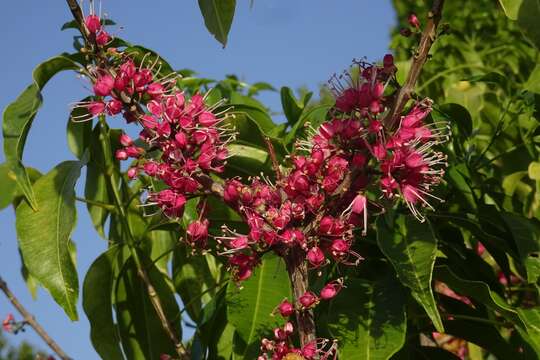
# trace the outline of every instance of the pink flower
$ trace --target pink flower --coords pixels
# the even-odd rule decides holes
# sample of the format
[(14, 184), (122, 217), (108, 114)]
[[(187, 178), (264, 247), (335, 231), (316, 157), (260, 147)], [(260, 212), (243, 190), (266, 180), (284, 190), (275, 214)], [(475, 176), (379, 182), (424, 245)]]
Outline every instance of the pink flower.
[(306, 291), (302, 296), (300, 296), (298, 300), (304, 310), (312, 307), (313, 306), (317, 303), (319, 299), (318, 298), (314, 293), (310, 291)]
[(328, 300), (334, 298), (339, 292), (343, 287), (343, 279), (338, 279), (338, 280), (328, 283), (320, 292), (320, 298), (324, 300)]
[(94, 116), (101, 115), (105, 110), (105, 104), (101, 101), (94, 101), (87, 104), (87, 108), (90, 114)]
[(418, 28), (420, 27), (420, 23), (416, 15), (417, 14), (411, 13), (408, 17), (408, 23), (413, 27)]
[(115, 115), (119, 113), (120, 113), (123, 108), (123, 104), (120, 100), (116, 99), (112, 99), (112, 100), (108, 102), (106, 106), (107, 112), (110, 115)]
[(325, 261), (325, 257), (323, 252), (319, 247), (315, 246), (308, 250), (307, 255), (306, 257), (311, 265), (316, 268), (320, 267)]
[(98, 16), (94, 15), (90, 15), (85, 18), (85, 25), (86, 27), (90, 33), (94, 34), (99, 30), (101, 29), (101, 24), (100, 19)]
[(124, 133), (122, 133), (119, 138), (119, 140), (120, 144), (126, 147), (129, 146), (133, 145), (133, 141), (130, 136)]
[(13, 326), (15, 323), (14, 317), (13, 314), (9, 313), (3, 321), (2, 325), (5, 332), (12, 332), (13, 330)]
[(103, 75), (97, 78), (93, 88), (94, 91), (97, 96), (106, 96), (110, 95), (111, 92), (114, 87), (114, 80), (112, 76), (108, 74)]
[(207, 219), (201, 220), (203, 221), (198, 220), (191, 223), (187, 226), (186, 232), (188, 236), (188, 242), (193, 245), (202, 248), (206, 246), (208, 235), (208, 225), (209, 223)]
[(100, 46), (103, 46), (110, 42), (111, 38), (109, 34), (107, 32), (102, 30), (96, 36), (96, 44)]
[(116, 149), (115, 158), (118, 160), (126, 160), (128, 159), (128, 155), (126, 151), (123, 149), (118, 149), (117, 151)]
[(290, 316), (294, 313), (294, 307), (292, 303), (291, 303), (286, 299), (282, 301), (278, 307), (278, 310), (281, 316), (285, 317), (289, 317)]

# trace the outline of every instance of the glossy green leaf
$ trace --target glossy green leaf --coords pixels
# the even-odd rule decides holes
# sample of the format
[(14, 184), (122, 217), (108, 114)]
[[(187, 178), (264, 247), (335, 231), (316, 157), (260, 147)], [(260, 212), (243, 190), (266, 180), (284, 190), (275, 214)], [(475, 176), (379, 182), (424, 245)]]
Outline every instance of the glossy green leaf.
[[(159, 360), (161, 354), (175, 354), (175, 349), (170, 339), (164, 331), (160, 321), (152, 305), (145, 285), (138, 276), (134, 262), (129, 259), (122, 274), (117, 282), (114, 303), (123, 351), (128, 359)], [(148, 273), (149, 278), (158, 293), (166, 316), (172, 324), (177, 334), (181, 339), (180, 328), (180, 316), (179, 309), (173, 294), (164, 277), (163, 273), (145, 261), (144, 265)]]
[(536, 219), (528, 219), (516, 214), (506, 212), (501, 215), (511, 232), (519, 253), (522, 264), (525, 266), (527, 273), (527, 281), (530, 283), (536, 283), (540, 277), (540, 225)]
[(225, 47), (227, 43), (228, 34), (230, 30), (234, 15), (236, 4), (236, 0), (198, 0), (199, 7), (203, 16), (206, 27), (211, 34)]
[(540, 0), (523, 0), (521, 5), (519, 8), (517, 22), (522, 31), (529, 40), (535, 45), (537, 49), (540, 49), (540, 28), (538, 25), (538, 19), (540, 19)]
[(536, 65), (536, 66), (529, 76), (529, 77), (525, 85), (525, 89), (532, 92), (539, 94), (540, 94), (540, 65)]
[(466, 108), (461, 105), (453, 103), (448, 103), (440, 106), (437, 110), (445, 114), (445, 118), (446, 117), (450, 124), (457, 124), (459, 130), (464, 136), (469, 137), (471, 136), (472, 130), (473, 125), (471, 116), (469, 112)]
[(255, 359), (258, 353), (261, 338), (270, 336), (273, 327), (277, 324), (278, 320), (270, 315), (275, 307), (285, 298), (291, 299), (291, 293), (288, 276), (283, 261), (276, 257), (265, 257), (261, 265), (256, 268), (252, 277), (242, 283), (242, 289), (237, 288), (232, 282), (228, 287), (227, 294), (228, 318), (232, 325), (236, 328), (237, 332), (247, 346), (242, 352), (243, 359)]
[(507, 17), (512, 20), (517, 20), (520, 7), (522, 5), (523, 1), (524, 0), (498, 0), (501, 5)]
[(15, 195), (16, 189), (16, 178), (8, 165), (9, 164), (4, 163), (0, 165), (0, 185), (2, 189), (0, 192), (0, 209), (3, 209), (8, 206), (12, 202)]
[(244, 176), (257, 176), (263, 171), (268, 169), (266, 165), (269, 158), (268, 152), (258, 148), (246, 145), (236, 144), (231, 144), (227, 147), (230, 157), (227, 162), (227, 170), (232, 169)]
[(401, 286), (393, 276), (373, 282), (359, 279), (351, 279), (347, 281), (347, 285), (331, 303), (329, 307), (328, 326), (332, 336), (339, 341), (339, 352), (340, 358), (355, 360), (387, 360), (404, 345), (406, 332), (405, 295)]
[(537, 307), (527, 309), (521, 308), (517, 309), (518, 315), (522, 321), (525, 325), (525, 334), (526, 334), (530, 344), (534, 349), (540, 357), (540, 306), (535, 306)]
[(292, 126), (297, 123), (300, 118), (305, 107), (311, 98), (312, 93), (308, 93), (304, 95), (302, 99), (296, 99), (296, 98), (292, 90), (288, 87), (282, 87), (280, 93), (283, 110), (288, 122), (288, 124)]
[(437, 248), (437, 241), (429, 223), (422, 223), (410, 216), (397, 218), (393, 224), (388, 224), (383, 216), (377, 220), (377, 243), (384, 254), (391, 262), (402, 284), (410, 288), (413, 296), (424, 309), (432, 321), (437, 331), (444, 332), (443, 325), (433, 296), (433, 292), (431, 287), (432, 273), (435, 261)]
[(515, 310), (498, 294), (492, 291), (486, 283), (479, 281), (463, 279), (454, 274), (449, 267), (443, 265), (435, 267), (435, 275), (437, 279), (445, 283), (453, 290), (459, 294), (467, 296), (484, 305), (506, 316), (510, 319), (514, 320), (518, 319)]
[(31, 275), (35, 277), (51, 294), (56, 302), (63, 308), (72, 321), (77, 319), (76, 303), (78, 296), (78, 283), (77, 272), (70, 254), (70, 238), (76, 223), (75, 195), (74, 186), (80, 174), (82, 163), (78, 161), (67, 161), (60, 164), (48, 173), (36, 181), (33, 187), (39, 209), (35, 213), (25, 201), (16, 208), (16, 226), (20, 247), (24, 261)]
[(120, 340), (113, 316), (112, 305), (111, 299), (115, 280), (115, 276), (118, 276), (118, 269), (117, 256), (119, 249), (118, 247), (112, 247), (98, 257), (89, 268), (84, 280), (82, 296), (83, 302), (83, 308), (88, 318), (91, 327), (90, 338), (95, 349), (102, 359), (109, 360), (124, 359), (120, 345)]

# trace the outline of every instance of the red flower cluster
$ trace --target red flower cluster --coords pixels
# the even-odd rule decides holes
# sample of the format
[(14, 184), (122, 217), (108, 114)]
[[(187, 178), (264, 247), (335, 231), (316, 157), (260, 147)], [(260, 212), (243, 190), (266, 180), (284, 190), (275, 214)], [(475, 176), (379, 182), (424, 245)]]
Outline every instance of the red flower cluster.
[[(159, 59), (155, 60), (146, 65), (146, 55), (138, 66), (130, 55), (116, 50), (111, 53), (100, 52), (102, 45), (97, 39), (101, 34), (105, 33), (97, 16), (91, 15), (86, 18), (85, 23), (89, 33), (96, 35), (97, 50), (103, 65), (91, 70), (89, 74), (96, 100), (81, 103), (77, 106), (86, 108), (89, 113), (76, 120), (85, 120), (100, 115), (112, 115), (122, 114), (128, 123), (137, 122), (142, 128), (138, 138), (143, 142), (138, 145), (126, 134), (122, 134), (119, 140), (123, 147), (114, 154), (118, 160), (126, 160), (132, 158), (136, 160), (128, 171), (128, 177), (135, 178), (140, 171), (163, 182), (167, 187), (163, 190), (150, 192), (146, 205), (156, 205), (167, 217), (178, 218), (183, 215), (184, 206), (189, 196), (201, 190), (202, 186), (198, 180), (199, 175), (223, 171), (228, 154), (226, 144), (235, 137), (229, 129), (220, 128), (220, 124), (223, 120), (223, 114), (213, 114), (216, 105), (211, 108), (205, 105), (203, 96), (197, 94), (189, 98), (177, 87), (175, 76), (159, 77)], [(200, 220), (190, 225), (187, 232), (191, 240), (205, 246), (208, 233), (208, 220)]]
[(274, 339), (270, 340), (265, 338), (261, 341), (261, 354), (256, 360), (302, 360), (300, 359), (310, 360), (314, 359), (325, 360), (336, 357), (337, 342), (324, 339), (318, 339), (311, 342), (300, 348), (296, 348), (291, 345), (290, 337), (294, 332), (294, 327), (291, 322), (287, 322), (283, 327), (274, 329)]

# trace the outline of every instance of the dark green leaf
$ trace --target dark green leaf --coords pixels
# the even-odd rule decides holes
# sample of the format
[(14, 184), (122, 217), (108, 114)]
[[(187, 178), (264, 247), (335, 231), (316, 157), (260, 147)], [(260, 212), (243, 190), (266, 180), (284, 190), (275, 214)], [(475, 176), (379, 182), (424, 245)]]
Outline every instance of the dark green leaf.
[[(67, 125), (67, 138), (68, 146), (73, 154), (78, 158), (81, 159), (86, 149), (89, 148), (92, 139), (92, 121), (90, 120), (80, 122), (76, 120), (82, 118), (91, 118), (88, 113), (87, 109), (83, 107), (75, 107), (71, 113)], [(89, 101), (90, 97), (82, 100), (83, 101)]]
[(445, 332), (433, 295), (431, 286), (433, 266), (435, 262), (437, 247), (437, 242), (429, 223), (421, 223), (410, 216), (397, 218), (394, 224), (388, 224), (382, 216), (377, 221), (377, 241), (383, 253), (390, 261), (394, 267), (402, 284), (410, 288), (413, 296), (424, 309), (432, 321), (438, 332)]
[(121, 349), (119, 336), (113, 316), (111, 299), (116, 275), (117, 277), (119, 264), (117, 262), (119, 247), (112, 247), (97, 258), (89, 268), (84, 280), (83, 289), (83, 308), (88, 318), (91, 327), (91, 331), (90, 335), (93, 346), (102, 359), (109, 360), (124, 359)]
[(537, 219), (527, 219), (516, 214), (506, 212), (501, 214), (506, 224), (510, 229), (518, 250), (522, 263), (525, 267), (527, 272), (527, 281), (532, 284), (537, 283), (540, 277), (540, 226), (536, 220)]
[(472, 120), (471, 116), (466, 108), (459, 104), (449, 103), (440, 106), (437, 110), (444, 114), (450, 124), (457, 124), (460, 132), (466, 137), (470, 137), (472, 132)]
[(39, 210), (35, 213), (25, 201), (16, 208), (16, 227), (20, 246), (24, 261), (31, 275), (35, 277), (51, 294), (55, 300), (72, 320), (77, 320), (76, 304), (78, 296), (78, 283), (77, 272), (70, 254), (70, 238), (76, 223), (75, 195), (74, 186), (80, 174), (82, 163), (78, 161), (68, 161), (60, 164), (47, 174), (36, 181), (34, 189)]
[(305, 106), (311, 97), (313, 93), (308, 93), (303, 99), (297, 100), (292, 90), (288, 87), (282, 87), (280, 93), (283, 110), (289, 124), (292, 126), (298, 122), (303, 111)]
[(347, 281), (347, 285), (331, 303), (329, 308), (328, 325), (331, 333), (339, 342), (339, 350), (340, 358), (355, 360), (368, 360), (372, 359), (383, 360), (388, 359), (402, 347), (405, 342), (406, 328), (405, 299), (402, 287), (393, 277), (388, 277), (375, 282), (358, 279), (351, 279)]
[[(134, 261), (129, 260), (126, 264), (124, 271), (117, 283), (115, 301), (116, 317), (119, 327), (122, 346), (128, 359), (159, 360), (161, 354), (174, 354), (175, 350), (171, 341), (164, 331), (160, 321), (152, 305), (145, 285), (138, 275)], [(143, 265), (147, 270), (149, 278), (160, 298), (166, 316), (173, 325), (177, 334), (181, 339), (180, 328), (180, 315), (177, 303), (163, 273), (146, 261)]]
[(540, 28), (538, 25), (538, 19), (540, 19), (540, 0), (523, 0), (519, 10), (517, 21), (519, 26), (527, 38), (535, 45), (537, 49), (540, 49)]
[(236, 3), (236, 0), (198, 0), (199, 5), (206, 27), (211, 34), (225, 47), (227, 43), (228, 34), (230, 30), (234, 15)]

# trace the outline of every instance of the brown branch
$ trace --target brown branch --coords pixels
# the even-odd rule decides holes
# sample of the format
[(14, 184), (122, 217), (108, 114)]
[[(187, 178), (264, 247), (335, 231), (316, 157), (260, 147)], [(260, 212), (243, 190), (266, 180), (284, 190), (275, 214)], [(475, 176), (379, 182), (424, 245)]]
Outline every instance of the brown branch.
[(272, 143), (269, 137), (265, 137), (264, 140), (267, 146), (273, 169), (275, 173), (276, 177), (277, 180), (281, 180), (281, 178), (282, 178), (280, 169), (276, 154)]
[[(304, 258), (304, 254), (298, 253), (299, 249), (292, 249), (290, 254), (285, 257), (285, 260), (289, 277), (293, 290), (294, 302), (297, 303), (299, 298), (308, 290), (308, 273), (307, 264)], [(316, 331), (313, 310), (297, 310), (296, 312), (297, 328), (301, 346), (303, 347), (316, 339)]]
[(48, 334), (44, 329), (26, 309), (19, 301), (15, 296), (10, 290), (6, 282), (0, 276), (0, 288), (2, 291), (17, 310), (23, 318), (24, 322), (31, 326), (36, 332), (59, 357), (64, 360), (68, 360), (71, 359), (60, 347)]
[(398, 92), (387, 116), (384, 121), (387, 127), (391, 128), (395, 127), (399, 120), (404, 107), (408, 100), (410, 99), (417, 81), (424, 65), (427, 61), (430, 49), (437, 36), (437, 30), (442, 14), (442, 9), (444, 4), (444, 0), (434, 0), (432, 7), (428, 14), (428, 21), (424, 29), (416, 52), (413, 58), (410, 70), (408, 74), (405, 82)]
[(87, 40), (88, 39), (88, 35), (86, 29), (84, 25), (84, 17), (81, 9), (77, 1), (78, 0), (66, 0), (66, 1), (75, 20), (77, 24), (82, 36)]

